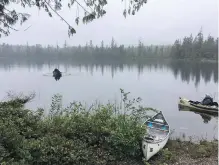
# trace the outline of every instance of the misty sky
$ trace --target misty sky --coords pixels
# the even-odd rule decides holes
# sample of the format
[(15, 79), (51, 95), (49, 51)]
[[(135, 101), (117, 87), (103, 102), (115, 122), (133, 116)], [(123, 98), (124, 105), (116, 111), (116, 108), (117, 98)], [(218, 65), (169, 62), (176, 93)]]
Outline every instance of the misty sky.
[[(75, 7), (70, 10), (66, 6), (59, 13), (76, 29), (77, 33), (73, 37), (69, 38), (67, 32), (68, 28), (66, 24), (59, 19), (54, 13), (52, 13), (54, 17), (50, 18), (44, 10), (39, 11), (38, 9), (32, 8), (24, 11), (26, 11), (33, 16), (22, 26), (16, 26), (21, 31), (17, 32), (11, 31), (10, 36), (0, 38), (0, 43), (19, 44), (25, 44), (28, 42), (29, 45), (37, 44), (48, 45), (57, 45), (55, 44), (63, 45), (66, 39), (68, 45), (84, 45), (92, 39), (94, 45), (99, 45), (102, 39), (107, 44), (109, 44), (113, 36), (118, 44), (131, 45), (137, 45), (140, 38), (144, 44), (172, 44), (176, 38), (181, 38), (191, 33), (196, 35), (201, 27), (202, 27), (204, 35), (210, 34), (214, 36), (218, 36), (218, 7), (217, 0), (148, 0), (148, 3), (143, 6), (135, 16), (129, 16), (125, 19), (122, 13), (125, 5), (119, 0), (108, 0), (108, 4), (105, 8), (107, 13), (105, 16), (86, 25), (81, 23), (80, 22), (78, 27), (75, 23), (76, 13)], [(19, 6), (9, 6), (21, 11), (25, 10)], [(22, 31), (30, 25), (33, 25), (26, 31)], [(81, 8), (79, 15), (82, 15), (83, 12)], [(83, 0), (78, 0), (81, 1), (83, 5)]]

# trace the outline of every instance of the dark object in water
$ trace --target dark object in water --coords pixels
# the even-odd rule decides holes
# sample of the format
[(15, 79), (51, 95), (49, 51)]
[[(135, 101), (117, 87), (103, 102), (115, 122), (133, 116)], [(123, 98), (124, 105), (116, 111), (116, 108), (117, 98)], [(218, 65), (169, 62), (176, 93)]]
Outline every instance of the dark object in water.
[(53, 77), (54, 77), (56, 81), (60, 79), (62, 76), (62, 74), (56, 67), (53, 72)]

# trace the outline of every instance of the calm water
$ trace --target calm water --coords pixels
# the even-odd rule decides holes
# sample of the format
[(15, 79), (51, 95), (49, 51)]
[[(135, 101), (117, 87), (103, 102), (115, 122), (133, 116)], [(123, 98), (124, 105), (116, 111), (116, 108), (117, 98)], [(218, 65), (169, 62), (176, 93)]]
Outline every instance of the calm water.
[[(198, 114), (190, 112), (179, 112), (177, 103), (179, 96), (181, 96), (196, 100), (202, 99), (206, 92), (217, 98), (217, 86), (218, 80), (217, 65), (208, 64), (188, 65), (176, 63), (176, 64), (167, 65), (159, 64), (135, 65), (70, 65), (64, 64), (59, 66), (50, 64), (34, 65), (0, 65), (0, 75), (1, 79), (0, 86), (0, 98), (3, 100), (7, 94), (5, 93), (11, 90), (17, 92), (22, 92), (26, 93), (34, 91), (36, 92), (36, 97), (33, 102), (29, 103), (28, 107), (36, 109), (38, 107), (49, 108), (51, 102), (51, 98), (54, 94), (59, 93), (63, 95), (63, 104), (66, 105), (70, 102), (75, 100), (85, 102), (91, 104), (97, 100), (103, 102), (110, 100), (112, 101), (120, 99), (120, 94), (119, 89), (122, 88), (127, 92), (131, 92), (130, 97), (140, 97), (143, 99), (142, 103), (146, 106), (155, 108), (163, 111), (172, 129), (175, 129), (175, 134), (178, 135), (184, 133), (189, 136), (207, 137), (209, 140), (216, 136), (217, 138), (217, 118), (212, 117), (212, 118), (208, 123), (204, 123), (202, 117)], [(52, 77), (42, 75), (44, 74), (51, 73), (56, 66), (62, 71), (67, 72), (73, 75), (62, 77), (59, 81), (55, 81)]]

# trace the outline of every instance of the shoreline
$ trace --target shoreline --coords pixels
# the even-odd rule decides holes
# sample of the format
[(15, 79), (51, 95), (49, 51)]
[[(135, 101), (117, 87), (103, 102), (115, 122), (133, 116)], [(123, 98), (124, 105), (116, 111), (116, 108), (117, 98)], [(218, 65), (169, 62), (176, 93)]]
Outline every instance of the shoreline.
[[(202, 139), (198, 144), (191, 141), (185, 141), (185, 136), (181, 138), (170, 138), (164, 148), (162, 149), (147, 162), (144, 161), (141, 148), (142, 138), (146, 132), (145, 127), (142, 127), (142, 116), (146, 115), (150, 111), (158, 112), (151, 108), (143, 108), (136, 105), (142, 99), (138, 98), (130, 105), (130, 100), (126, 97), (130, 92), (126, 93), (121, 89), (121, 94), (123, 107), (125, 107), (124, 112), (120, 112), (121, 108), (116, 105), (110, 104), (103, 104), (92, 107), (92, 109), (87, 109), (80, 103), (75, 102), (66, 108), (62, 108), (60, 96), (57, 95), (52, 98), (51, 108), (49, 114), (45, 115), (44, 109), (39, 109), (34, 112), (24, 107), (26, 103), (33, 99), (34, 95), (28, 96), (21, 98), (17, 97), (5, 102), (0, 102), (0, 130), (0, 153), (0, 164), (11, 165), (15, 165), (19, 164), (26, 165), (38, 164), (42, 165), (53, 164), (57, 164), (106, 165), (195, 165), (216, 165), (218, 160), (218, 140), (209, 141)], [(126, 112), (132, 112), (128, 115)]]
[(172, 140), (174, 139), (169, 139), (168, 142), (164, 148), (155, 155), (149, 160), (146, 162), (139, 160), (132, 160), (122, 161), (117, 164), (122, 165), (218, 165), (218, 142), (217, 140), (211, 141), (207, 141), (203, 140), (198, 144), (188, 141), (182, 141), (178, 139)]
[(142, 160), (128, 159), (123, 161), (119, 161), (115, 163), (109, 163), (109, 165), (161, 165), (218, 165), (218, 142), (217, 140), (211, 141), (207, 141), (203, 140), (198, 144), (188, 141), (182, 141), (178, 139), (172, 140), (174, 139), (169, 139), (165, 147), (155, 155), (149, 160), (145, 162), (142, 157)]
[(151, 165), (158, 165), (161, 163), (165, 163), (169, 165), (197, 165), (203, 164), (204, 165), (217, 165), (218, 159), (218, 140), (209, 141), (203, 140), (202, 140), (197, 144), (193, 142), (189, 141), (183, 141), (179, 139), (169, 139), (168, 143), (160, 153), (152, 158), (148, 163)]

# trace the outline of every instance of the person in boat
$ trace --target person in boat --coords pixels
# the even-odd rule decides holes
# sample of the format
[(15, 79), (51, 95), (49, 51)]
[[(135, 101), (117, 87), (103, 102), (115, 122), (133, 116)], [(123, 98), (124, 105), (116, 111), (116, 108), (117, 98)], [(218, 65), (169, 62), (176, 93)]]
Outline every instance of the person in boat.
[(53, 72), (53, 76), (57, 82), (57, 80), (59, 80), (62, 76), (61, 70), (60, 72), (56, 67)]
[(55, 77), (56, 76), (60, 76), (61, 74), (61, 73), (56, 67), (53, 72), (53, 76)]

